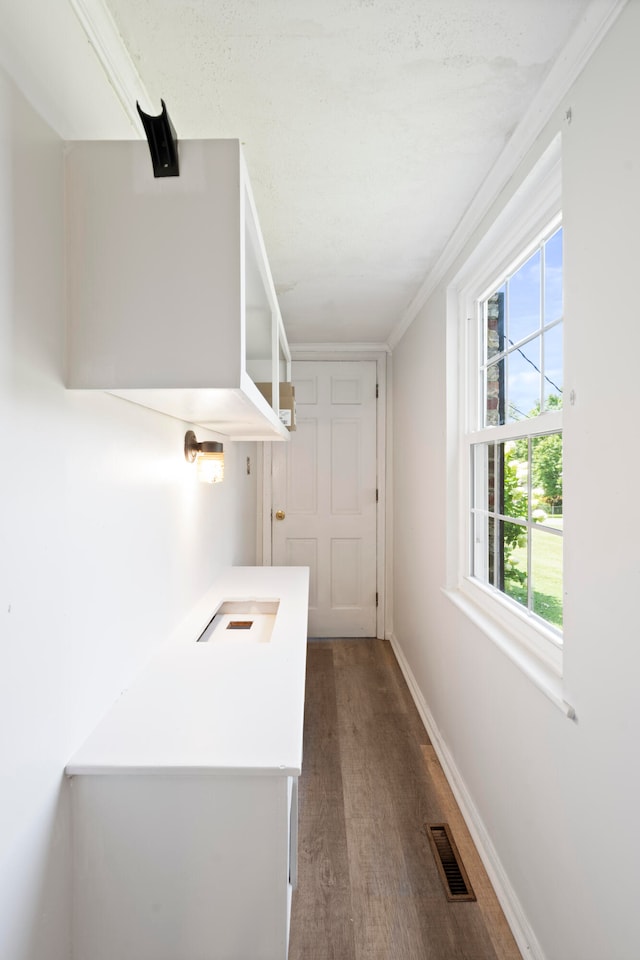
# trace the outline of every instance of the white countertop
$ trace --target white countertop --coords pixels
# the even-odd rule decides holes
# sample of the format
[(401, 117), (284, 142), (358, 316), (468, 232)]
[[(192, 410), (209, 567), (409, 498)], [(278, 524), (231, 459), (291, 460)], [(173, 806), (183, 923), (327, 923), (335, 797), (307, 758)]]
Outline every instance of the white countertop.
[[(266, 774), (297, 775), (301, 772), (309, 571), (303, 567), (233, 567), (224, 572), (127, 690), (123, 693), (66, 767), (67, 776), (94, 774)], [(269, 643), (252, 642), (242, 631), (228, 631), (222, 639), (206, 643), (195, 642), (223, 601), (240, 600), (280, 600)]]

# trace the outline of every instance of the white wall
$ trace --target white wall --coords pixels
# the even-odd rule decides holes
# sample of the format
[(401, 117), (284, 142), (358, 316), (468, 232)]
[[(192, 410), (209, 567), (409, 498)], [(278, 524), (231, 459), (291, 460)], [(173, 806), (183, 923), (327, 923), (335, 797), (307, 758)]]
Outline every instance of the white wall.
[[(4, 74), (0, 74), (0, 952), (2, 960), (69, 960), (69, 797), (62, 771), (67, 760), (137, 670), (205, 591), (220, 568), (231, 563), (255, 563), (256, 477), (254, 444), (225, 444), (226, 480), (216, 487), (200, 484), (181, 453), (186, 425), (107, 395), (67, 392), (63, 385), (64, 338), (63, 285), (63, 146), (26, 103)], [(247, 454), (253, 459), (251, 477), (244, 468)]]
[[(578, 712), (576, 724), (566, 719), (440, 591), (446, 580), (448, 537), (446, 510), (448, 484), (455, 483), (446, 436), (446, 282), (435, 292), (394, 352), (394, 474), (395, 636), (440, 734), (505, 872), (513, 895), (532, 931), (532, 954), (552, 960), (635, 960), (640, 948), (640, 914), (633, 899), (640, 888), (640, 832), (637, 827), (640, 762), (637, 713), (640, 655), (638, 620), (639, 540), (637, 423), (640, 346), (638, 283), (640, 203), (640, 62), (636, 53), (640, 29), (640, 2), (631, 0), (516, 176), (516, 183), (557, 132), (562, 130), (566, 306), (566, 395), (574, 388), (577, 402), (565, 412), (565, 528), (566, 532), (565, 693)], [(475, 245), (472, 241), (449, 274), (452, 278)], [(566, 107), (572, 106), (572, 124), (563, 122)]]

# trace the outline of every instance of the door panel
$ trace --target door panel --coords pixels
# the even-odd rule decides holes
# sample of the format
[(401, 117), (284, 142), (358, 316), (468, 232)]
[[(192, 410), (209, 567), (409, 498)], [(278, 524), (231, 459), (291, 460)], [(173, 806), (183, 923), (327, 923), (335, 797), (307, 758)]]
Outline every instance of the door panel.
[(282, 563), (274, 558), (274, 565), (297, 566), (306, 566), (310, 568), (309, 594), (309, 604), (311, 608), (317, 608), (317, 573), (318, 567), (317, 544), (316, 539), (298, 539), (286, 538), (286, 554)]
[(318, 432), (316, 420), (309, 419), (299, 423), (290, 443), (286, 445), (287, 452), (286, 483), (285, 501), (287, 506), (287, 513), (290, 518), (306, 515), (316, 516), (318, 509), (318, 492), (317, 488), (318, 466)]
[(361, 434), (361, 420), (333, 420), (331, 426), (331, 508), (333, 515), (361, 515), (363, 510), (362, 495), (361, 466), (360, 462), (362, 441)]
[(360, 594), (360, 574), (362, 562), (361, 553), (361, 541), (357, 539), (331, 539), (331, 601), (333, 609), (352, 609), (358, 606)]
[[(273, 445), (273, 483), (272, 562), (276, 565), (304, 564), (311, 567), (309, 630), (310, 636), (376, 636), (376, 365), (374, 361), (341, 362), (305, 361), (292, 363), (292, 378), (296, 389), (297, 427), (288, 444)], [(282, 520), (275, 519), (278, 511), (285, 513)]]

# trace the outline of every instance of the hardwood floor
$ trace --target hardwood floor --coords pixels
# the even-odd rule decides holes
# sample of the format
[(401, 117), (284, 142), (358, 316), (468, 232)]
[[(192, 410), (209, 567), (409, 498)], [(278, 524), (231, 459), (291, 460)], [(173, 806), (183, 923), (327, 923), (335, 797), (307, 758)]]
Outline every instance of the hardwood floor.
[[(299, 879), (293, 902), (289, 960), (520, 960), (520, 955), (443, 774), (389, 644), (381, 640), (309, 641), (308, 654), (303, 772), (300, 780)], [(478, 901), (453, 903), (447, 901), (425, 831), (425, 823), (448, 821)]]

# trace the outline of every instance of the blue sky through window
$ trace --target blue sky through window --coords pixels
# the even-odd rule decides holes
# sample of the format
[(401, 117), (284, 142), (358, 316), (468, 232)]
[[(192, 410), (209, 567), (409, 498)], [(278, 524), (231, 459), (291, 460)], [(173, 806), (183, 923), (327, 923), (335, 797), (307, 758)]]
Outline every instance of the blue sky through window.
[(506, 282), (506, 318), (507, 378), (508, 420), (524, 419), (541, 408), (547, 408), (551, 397), (562, 397), (563, 382), (562, 377), (563, 361), (562, 322), (548, 329), (549, 325), (563, 319), (563, 268), (562, 229), (558, 229)]
[(508, 280), (507, 289), (507, 337), (510, 345), (517, 343), (540, 329), (541, 311), (541, 251), (539, 250)]

